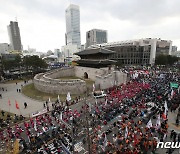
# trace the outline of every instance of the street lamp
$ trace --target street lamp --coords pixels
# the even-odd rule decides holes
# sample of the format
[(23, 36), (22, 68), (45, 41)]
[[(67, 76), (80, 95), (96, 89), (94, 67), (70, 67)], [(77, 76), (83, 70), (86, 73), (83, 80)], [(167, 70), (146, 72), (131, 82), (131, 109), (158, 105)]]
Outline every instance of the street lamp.
[[(85, 112), (86, 121), (87, 133), (88, 149), (89, 153), (90, 154), (91, 154), (91, 148), (90, 137), (89, 133), (90, 135), (89, 130), (89, 121), (88, 123), (89, 120), (88, 119), (89, 111), (87, 111), (88, 110), (86, 106), (86, 114)], [(86, 102), (87, 100), (87, 92), (86, 90), (85, 97), (85, 105), (87, 106)]]

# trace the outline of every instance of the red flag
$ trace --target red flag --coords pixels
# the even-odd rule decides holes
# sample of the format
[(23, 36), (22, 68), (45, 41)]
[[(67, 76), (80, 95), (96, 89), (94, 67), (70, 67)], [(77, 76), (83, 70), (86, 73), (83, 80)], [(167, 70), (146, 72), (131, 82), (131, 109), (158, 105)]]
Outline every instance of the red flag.
[(162, 116), (162, 117), (165, 121), (167, 118), (165, 113), (163, 113)]
[(8, 105), (11, 106), (11, 103), (9, 99), (8, 100)]
[(19, 105), (17, 101), (15, 100), (16, 109), (19, 109)]

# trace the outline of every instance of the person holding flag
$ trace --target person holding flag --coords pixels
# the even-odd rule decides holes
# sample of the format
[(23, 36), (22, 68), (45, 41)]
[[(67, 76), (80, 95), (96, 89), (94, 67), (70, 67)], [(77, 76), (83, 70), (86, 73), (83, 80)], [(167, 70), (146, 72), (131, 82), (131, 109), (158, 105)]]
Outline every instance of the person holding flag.
[(60, 116), (60, 120), (63, 120), (63, 115), (61, 111)]
[(66, 99), (68, 102), (71, 101), (70, 91), (69, 93), (68, 91)]
[(165, 121), (167, 118), (167, 113), (168, 109), (167, 105), (167, 101), (165, 101), (164, 107), (165, 109), (163, 115), (162, 113), (162, 117)]
[(125, 140), (128, 136), (128, 129), (126, 125), (125, 132)]
[(175, 94), (174, 90), (173, 89), (172, 87), (170, 99), (171, 98), (172, 100)]
[(151, 128), (152, 127), (152, 123), (151, 119), (150, 119), (146, 126), (147, 128)]
[(156, 124), (156, 128), (157, 130), (161, 127), (160, 114), (158, 114)]
[(36, 117), (34, 120), (34, 130), (37, 131), (37, 126)]

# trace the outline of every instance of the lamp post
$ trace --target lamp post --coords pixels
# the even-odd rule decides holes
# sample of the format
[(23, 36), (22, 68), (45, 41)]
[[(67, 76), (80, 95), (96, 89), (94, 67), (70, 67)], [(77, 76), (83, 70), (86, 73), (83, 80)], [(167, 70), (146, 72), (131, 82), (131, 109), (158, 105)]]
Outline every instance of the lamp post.
[(72, 153), (74, 154), (74, 117), (72, 117), (72, 129), (71, 127), (72, 131)]
[[(86, 119), (86, 122), (87, 134), (88, 148), (88, 150), (89, 154), (91, 154), (91, 143), (90, 139), (89, 126), (89, 119), (88, 121), (89, 112), (86, 106), (86, 111), (85, 109), (86, 113), (85, 115)], [(85, 105), (87, 106), (86, 101), (87, 101), (87, 92), (86, 90), (85, 99)]]

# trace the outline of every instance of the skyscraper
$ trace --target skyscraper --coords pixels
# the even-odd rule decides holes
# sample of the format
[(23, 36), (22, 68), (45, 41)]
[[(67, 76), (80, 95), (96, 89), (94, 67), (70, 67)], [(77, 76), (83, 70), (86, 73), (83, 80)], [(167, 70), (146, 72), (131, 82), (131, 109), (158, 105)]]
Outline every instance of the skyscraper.
[(8, 27), (8, 31), (10, 42), (11, 47), (12, 45), (12, 50), (16, 50), (21, 51), (22, 49), (21, 40), (20, 31), (18, 26), (18, 22), (17, 21), (13, 22), (15, 21), (10, 21), (10, 25), (8, 25), (7, 29)]
[(67, 8), (65, 13), (66, 21), (66, 45), (76, 45), (80, 48), (81, 43), (80, 32), (80, 13), (79, 6), (72, 4), (70, 4), (68, 8)]
[(97, 29), (93, 29), (87, 32), (86, 33), (86, 48), (90, 46), (91, 45), (106, 43), (107, 43), (107, 31), (105, 30)]

